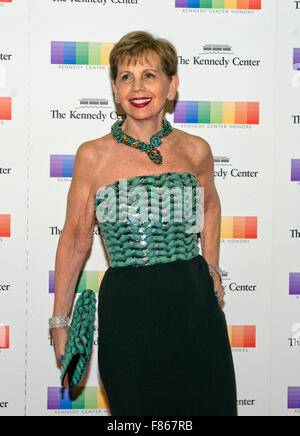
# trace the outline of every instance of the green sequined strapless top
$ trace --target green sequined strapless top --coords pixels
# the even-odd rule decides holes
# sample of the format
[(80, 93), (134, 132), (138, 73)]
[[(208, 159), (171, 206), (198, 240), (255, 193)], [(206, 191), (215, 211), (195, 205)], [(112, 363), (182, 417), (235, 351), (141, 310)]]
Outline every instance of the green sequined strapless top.
[(200, 218), (203, 208), (202, 192), (197, 179), (193, 174), (186, 172), (167, 172), (162, 174), (138, 176), (126, 179), (120, 179), (98, 190), (95, 199), (96, 214), (112, 267), (151, 265), (157, 263), (164, 263), (179, 260), (188, 260), (198, 255), (199, 251), (197, 236), (200, 230)]

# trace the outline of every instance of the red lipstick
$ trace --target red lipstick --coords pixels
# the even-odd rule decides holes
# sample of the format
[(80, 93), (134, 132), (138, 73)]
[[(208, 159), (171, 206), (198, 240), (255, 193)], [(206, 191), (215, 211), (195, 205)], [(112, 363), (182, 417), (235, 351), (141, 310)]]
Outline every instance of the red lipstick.
[(152, 99), (153, 98), (142, 97), (141, 98), (137, 98), (131, 99), (129, 100), (132, 105), (136, 108), (143, 108), (147, 106), (151, 103)]

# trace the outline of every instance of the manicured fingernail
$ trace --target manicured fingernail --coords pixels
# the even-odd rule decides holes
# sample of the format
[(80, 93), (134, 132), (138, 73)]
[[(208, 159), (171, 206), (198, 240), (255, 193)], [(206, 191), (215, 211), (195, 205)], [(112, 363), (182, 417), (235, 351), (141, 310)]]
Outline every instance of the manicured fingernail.
[(64, 361), (64, 355), (61, 355), (60, 360), (63, 361)]

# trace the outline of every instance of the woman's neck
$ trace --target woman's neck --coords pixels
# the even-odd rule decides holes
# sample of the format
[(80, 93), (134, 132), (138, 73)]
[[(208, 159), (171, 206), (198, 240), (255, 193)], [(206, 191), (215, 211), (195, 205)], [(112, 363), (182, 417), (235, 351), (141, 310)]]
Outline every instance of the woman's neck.
[(147, 144), (150, 142), (150, 138), (162, 129), (162, 122), (163, 116), (162, 114), (150, 119), (144, 120), (138, 120), (131, 117), (127, 116), (125, 121), (122, 127), (122, 129), (126, 134)]

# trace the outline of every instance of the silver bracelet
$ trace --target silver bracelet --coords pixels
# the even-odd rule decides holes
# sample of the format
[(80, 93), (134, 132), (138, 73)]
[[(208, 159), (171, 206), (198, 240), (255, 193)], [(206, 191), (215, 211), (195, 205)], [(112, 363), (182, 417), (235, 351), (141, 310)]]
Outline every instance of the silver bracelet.
[[(217, 266), (212, 264), (208, 264), (210, 270), (212, 268), (214, 270), (219, 274), (221, 281), (222, 284), (222, 270)], [(212, 275), (215, 273), (211, 274)]]
[(53, 317), (49, 319), (49, 325), (50, 329), (55, 328), (61, 327), (65, 327), (69, 325), (69, 317), (65, 316), (60, 316), (58, 317)]

